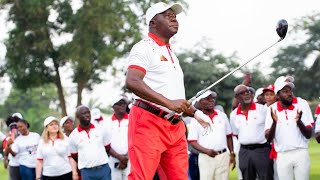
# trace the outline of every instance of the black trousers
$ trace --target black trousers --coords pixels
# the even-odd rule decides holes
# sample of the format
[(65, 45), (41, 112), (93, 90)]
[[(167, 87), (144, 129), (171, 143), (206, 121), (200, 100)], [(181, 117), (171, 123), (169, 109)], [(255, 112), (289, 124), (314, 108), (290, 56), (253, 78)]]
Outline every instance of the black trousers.
[(241, 146), (239, 153), (239, 167), (242, 173), (243, 177), (244, 180), (256, 180), (257, 176), (259, 180), (273, 180), (273, 162), (274, 161), (269, 158), (271, 147), (248, 148)]

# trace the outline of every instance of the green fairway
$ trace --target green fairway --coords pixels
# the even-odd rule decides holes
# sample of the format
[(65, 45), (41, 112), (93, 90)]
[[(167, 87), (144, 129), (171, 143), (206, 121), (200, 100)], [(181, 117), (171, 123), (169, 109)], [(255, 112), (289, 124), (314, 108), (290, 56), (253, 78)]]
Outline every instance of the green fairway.
[[(310, 141), (309, 145), (309, 149), (310, 157), (311, 161), (310, 180), (319, 180), (320, 178), (320, 144), (318, 144), (314, 138)], [(0, 166), (0, 180), (4, 180), (8, 179), (7, 176), (8, 173), (6, 169), (4, 169), (2, 160), (1, 162), (0, 160), (1, 165)], [(231, 172), (229, 180), (237, 180), (236, 170), (235, 170)]]

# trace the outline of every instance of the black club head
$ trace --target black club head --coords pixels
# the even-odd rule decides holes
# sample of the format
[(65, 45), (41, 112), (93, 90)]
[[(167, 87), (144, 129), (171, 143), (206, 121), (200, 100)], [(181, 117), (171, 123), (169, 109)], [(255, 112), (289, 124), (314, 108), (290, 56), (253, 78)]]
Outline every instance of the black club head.
[(285, 38), (287, 32), (288, 26), (288, 24), (286, 20), (284, 19), (282, 19), (277, 22), (276, 31), (279, 36), (281, 39), (281, 40)]

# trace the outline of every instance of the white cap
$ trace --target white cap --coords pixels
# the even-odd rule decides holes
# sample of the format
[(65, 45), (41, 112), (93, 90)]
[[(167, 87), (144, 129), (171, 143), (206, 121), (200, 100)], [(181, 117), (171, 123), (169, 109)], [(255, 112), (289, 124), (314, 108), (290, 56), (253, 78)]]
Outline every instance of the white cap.
[(253, 101), (256, 102), (257, 102), (257, 100), (258, 96), (263, 94), (263, 89), (265, 88), (258, 88), (255, 93), (255, 95)]
[(12, 113), (12, 117), (18, 117), (19, 119), (23, 119), (23, 115), (22, 117), (21, 113), (17, 112), (13, 114)]
[(99, 109), (97, 108), (95, 108), (91, 110), (91, 115), (92, 119), (97, 120), (95, 119), (100, 119), (101, 115), (101, 113)]
[(59, 120), (56, 118), (52, 116), (50, 116), (46, 118), (44, 122), (44, 127), (45, 127), (53, 121), (57, 121), (59, 124)]
[(281, 76), (277, 78), (274, 84), (276, 84), (278, 82), (289, 82), (293, 83), (294, 82), (294, 78), (291, 76)]
[(275, 94), (279, 93), (277, 92), (281, 90), (286, 86), (292, 87), (290, 88), (293, 89), (295, 87), (293, 83), (291, 82), (287, 82), (280, 81), (276, 82), (274, 86), (275, 86), (275, 91), (274, 89)]
[(170, 3), (159, 2), (148, 8), (148, 10), (146, 12), (146, 23), (148, 26), (152, 18), (158, 14), (163, 12), (169, 9), (171, 9), (177, 14), (181, 13), (183, 10), (183, 9), (182, 5), (178, 3), (174, 3), (170, 2)]
[(128, 98), (124, 95), (118, 95), (114, 97), (112, 101), (112, 105), (113, 105), (120, 101), (120, 100), (124, 100), (128, 105), (130, 103)]
[(74, 118), (70, 116), (64, 116), (60, 121), (60, 126), (62, 127), (65, 122), (69, 119), (73, 121), (74, 123)]
[[(196, 102), (200, 101), (200, 100), (205, 98), (209, 96), (210, 95), (215, 98), (217, 96), (216, 92), (209, 90), (208, 90), (202, 94), (198, 97), (196, 98), (194, 102)], [(197, 95), (201, 93), (203, 91), (201, 91), (197, 93)]]

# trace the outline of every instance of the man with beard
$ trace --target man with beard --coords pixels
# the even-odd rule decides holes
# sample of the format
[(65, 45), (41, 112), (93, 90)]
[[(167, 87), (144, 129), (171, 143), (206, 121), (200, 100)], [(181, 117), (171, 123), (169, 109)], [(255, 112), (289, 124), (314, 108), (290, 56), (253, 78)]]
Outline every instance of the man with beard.
[(238, 107), (233, 110), (230, 115), (230, 118), (233, 135), (237, 136), (240, 144), (241, 144), (239, 154), (239, 167), (241, 171), (244, 180), (254, 180), (258, 177), (259, 180), (269, 180), (273, 179), (273, 161), (269, 159), (269, 155), (271, 147), (267, 142), (264, 132), (264, 127), (266, 114), (267, 110), (265, 106), (253, 102), (252, 92), (248, 86), (241, 84), (236, 86), (234, 90), (235, 96), (239, 103)]
[(312, 133), (313, 119), (310, 108), (306, 103), (293, 103), (294, 98), (292, 90), (294, 88), (294, 84), (289, 81), (275, 81), (275, 92), (279, 100), (268, 108), (265, 126), (265, 133), (268, 140), (270, 143), (274, 138), (275, 150), (278, 152), (276, 161), (279, 180), (288, 179), (294, 179), (305, 180), (309, 179), (310, 163), (310, 158), (308, 152), (308, 142), (311, 137)]
[[(229, 163), (235, 168), (235, 155), (233, 149), (232, 133), (228, 118), (226, 114), (214, 108), (217, 94), (215, 92), (208, 90), (203, 94), (199, 96), (196, 100), (199, 104), (200, 108), (205, 114), (209, 116), (212, 122), (212, 131), (208, 132), (196, 121), (192, 118), (188, 136), (188, 141), (192, 146), (194, 148), (200, 152), (198, 157), (198, 161), (200, 174), (200, 179), (210, 179), (229, 180)], [(230, 150), (227, 153), (227, 147)]]
[(80, 124), (77, 128), (73, 130), (69, 137), (70, 150), (72, 156), (78, 164), (81, 174), (81, 178), (84, 180), (93, 180), (97, 179), (102, 180), (111, 180), (110, 173), (110, 168), (108, 168), (108, 161), (109, 161), (107, 153), (110, 149), (110, 140), (111, 136), (108, 131), (104, 131), (90, 123), (91, 118), (91, 114), (89, 108), (83, 105), (77, 107), (76, 116), (79, 120)]

